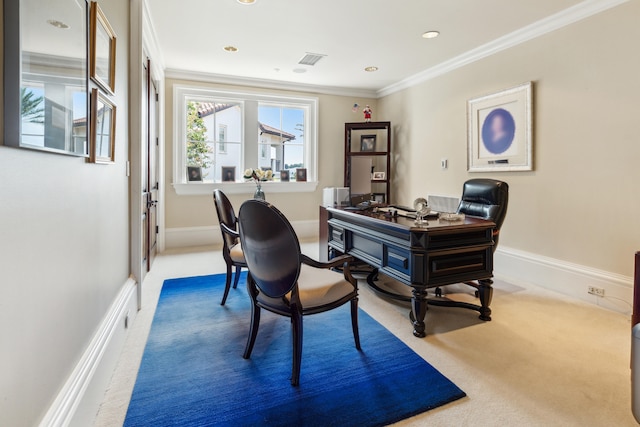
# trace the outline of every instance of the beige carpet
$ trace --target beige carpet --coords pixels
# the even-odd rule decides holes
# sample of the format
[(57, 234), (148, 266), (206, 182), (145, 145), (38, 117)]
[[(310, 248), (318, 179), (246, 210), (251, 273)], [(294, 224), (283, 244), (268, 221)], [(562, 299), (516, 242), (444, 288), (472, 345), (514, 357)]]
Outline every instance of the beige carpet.
[[(404, 426), (637, 426), (630, 409), (630, 318), (529, 285), (508, 283), (496, 279), (492, 310), (492, 322), (480, 322), (475, 311), (431, 306), (427, 315), (427, 338), (414, 338), (408, 318), (408, 307), (380, 298), (362, 281), (360, 287), (361, 307), (467, 393), (468, 397), (396, 424)], [(132, 326), (122, 354), (94, 425), (109, 427), (122, 425), (163, 280), (168, 278), (220, 273), (225, 271), (221, 253), (210, 248), (197, 248), (186, 251), (174, 251), (160, 255), (143, 285), (143, 307)], [(455, 286), (451, 298), (472, 300), (471, 288)], [(317, 256), (317, 242), (303, 244), (303, 251), (311, 256)], [(241, 298), (241, 293), (231, 290), (229, 298)], [(304, 381), (304, 359), (300, 380)]]

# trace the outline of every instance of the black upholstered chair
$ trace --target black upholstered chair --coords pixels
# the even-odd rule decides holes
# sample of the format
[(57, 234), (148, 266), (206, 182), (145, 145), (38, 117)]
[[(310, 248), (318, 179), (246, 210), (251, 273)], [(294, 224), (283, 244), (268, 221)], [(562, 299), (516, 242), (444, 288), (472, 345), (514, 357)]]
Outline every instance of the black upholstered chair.
[[(508, 204), (509, 188), (507, 182), (484, 178), (467, 180), (464, 184), (462, 196), (457, 211), (459, 213), (492, 221), (496, 224), (493, 234), (494, 245), (492, 250), (495, 252), (499, 238), (500, 230), (506, 215)], [(481, 282), (466, 282), (464, 283), (477, 289), (475, 294), (482, 299), (487, 298), (487, 306), (491, 298), (492, 288), (487, 286), (483, 287)], [(435, 293), (437, 297), (442, 296), (442, 292), (440, 288), (436, 288)], [(439, 305), (435, 302), (429, 301), (434, 305)], [(484, 291), (484, 294), (478, 291)]]
[(490, 179), (482, 178), (469, 180), (464, 183), (461, 201), (456, 212), (493, 221), (496, 225), (493, 235), (494, 239), (494, 253), (498, 243), (500, 229), (505, 219), (508, 205), (509, 188), (506, 182)]
[(223, 241), (223, 247), (222, 252), (227, 268), (226, 283), (221, 305), (225, 304), (231, 286), (232, 272), (233, 267), (235, 267), (235, 276), (233, 286), (234, 290), (237, 286), (242, 267), (247, 266), (239, 238), (239, 234), (237, 228), (237, 219), (232, 205), (224, 193), (217, 188), (213, 193), (213, 198), (217, 213)]
[[(303, 329), (303, 316), (324, 312), (350, 302), (352, 330), (356, 349), (360, 349), (358, 326), (358, 303), (357, 282), (350, 273), (349, 264), (352, 260), (351, 256), (345, 255), (335, 258), (330, 263), (321, 263), (313, 260), (301, 253), (298, 239), (288, 220), (277, 208), (261, 200), (249, 200), (243, 203), (239, 211), (239, 225), (240, 237), (249, 272), (247, 286), (252, 305), (252, 314), (250, 332), (243, 357), (249, 359), (255, 342), (259, 326), (261, 308), (277, 314), (290, 317), (293, 330), (293, 351), (291, 384), (296, 387), (299, 383), (302, 351)], [(342, 274), (330, 269), (339, 266), (343, 268)]]

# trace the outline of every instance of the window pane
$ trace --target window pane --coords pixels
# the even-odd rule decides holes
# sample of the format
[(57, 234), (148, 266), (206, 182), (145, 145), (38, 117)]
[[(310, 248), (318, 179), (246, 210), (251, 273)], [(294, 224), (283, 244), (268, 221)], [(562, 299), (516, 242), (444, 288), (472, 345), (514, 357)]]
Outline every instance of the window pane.
[[(45, 112), (44, 89), (40, 87), (30, 86), (26, 86), (21, 89), (22, 103), (21, 102), (22, 129), (22, 141), (26, 144), (36, 146), (44, 146), (45, 127)], [(84, 125), (86, 130), (86, 119), (85, 117)]]
[(186, 166), (202, 167), (202, 177), (205, 182), (218, 182), (222, 180), (222, 167), (226, 168), (227, 172), (234, 167), (239, 171), (242, 167), (242, 106), (238, 103), (203, 101), (205, 100), (189, 99), (187, 103), (186, 134)]
[(304, 167), (304, 136), (305, 110), (301, 108), (295, 108), (261, 103), (258, 110), (259, 142), (259, 167), (264, 168), (270, 168), (275, 172), (288, 168), (286, 164), (295, 164), (299, 167)]

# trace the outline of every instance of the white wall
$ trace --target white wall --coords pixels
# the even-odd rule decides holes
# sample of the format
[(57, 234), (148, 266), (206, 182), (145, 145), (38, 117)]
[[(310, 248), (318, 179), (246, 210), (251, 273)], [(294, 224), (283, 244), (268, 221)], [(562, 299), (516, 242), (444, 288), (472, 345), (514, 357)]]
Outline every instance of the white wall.
[(0, 269), (2, 278), (0, 284), (0, 367), (0, 426), (36, 426), (49, 408), (83, 354), (106, 313), (129, 277), (128, 182), (125, 163), (128, 158), (128, 0), (101, 0), (100, 4), (118, 36), (116, 91), (115, 102), (117, 106), (116, 165), (97, 165), (86, 163), (85, 159), (0, 146)]
[[(632, 1), (566, 27), (379, 100), (378, 110), (393, 123), (395, 155), (394, 172), (394, 192), (404, 204), (427, 194), (459, 195), (464, 181), (470, 178), (487, 176), (507, 181), (510, 186), (510, 203), (500, 242), (501, 248), (508, 248), (569, 263), (628, 278), (632, 276), (633, 254), (640, 249), (640, 229), (637, 218), (640, 207), (638, 194), (640, 145), (637, 128), (640, 93), (640, 57), (637, 50), (637, 41), (640, 37), (640, 2)], [(506, 89), (527, 81), (534, 81), (534, 171), (505, 173), (467, 173), (466, 168), (466, 103), (468, 99)], [(443, 172), (439, 166), (442, 158), (449, 158), (449, 169)], [(559, 284), (556, 289), (562, 291), (565, 284)]]

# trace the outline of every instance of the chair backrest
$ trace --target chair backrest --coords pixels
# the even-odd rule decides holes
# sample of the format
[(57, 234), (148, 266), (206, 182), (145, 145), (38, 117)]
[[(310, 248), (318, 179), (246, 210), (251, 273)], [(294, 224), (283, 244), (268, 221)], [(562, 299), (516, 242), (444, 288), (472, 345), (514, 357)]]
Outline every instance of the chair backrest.
[(491, 179), (472, 179), (464, 182), (462, 197), (457, 212), (493, 221), (496, 225), (496, 231), (494, 234), (494, 240), (497, 247), (499, 231), (504, 221), (506, 215), (508, 203), (508, 183)]
[[(213, 197), (218, 217), (219, 223), (223, 223), (229, 228), (237, 232), (237, 219), (232, 204), (223, 192), (216, 188), (213, 193)], [(236, 238), (222, 231), (222, 236), (226, 247), (229, 248), (237, 243)]]
[(248, 269), (259, 290), (269, 297), (276, 298), (284, 296), (295, 287), (300, 273), (301, 257), (299, 242), (296, 234), (288, 220), (277, 208), (262, 200), (251, 199), (246, 201), (241, 205), (238, 218), (241, 242)]

